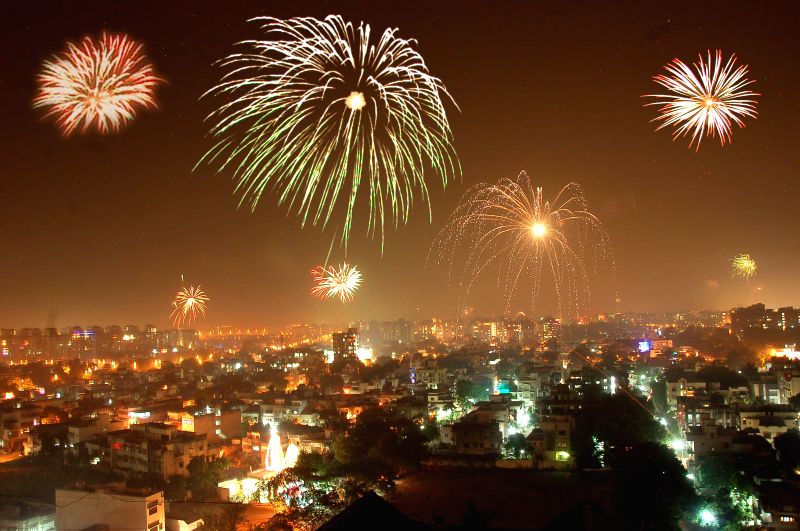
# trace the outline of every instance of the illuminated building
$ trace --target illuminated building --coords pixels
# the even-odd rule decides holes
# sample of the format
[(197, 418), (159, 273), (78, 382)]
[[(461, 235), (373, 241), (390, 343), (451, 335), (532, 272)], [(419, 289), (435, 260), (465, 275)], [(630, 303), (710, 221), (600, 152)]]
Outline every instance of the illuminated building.
[(784, 358), (795, 361), (800, 360), (800, 351), (796, 351), (796, 345), (792, 344), (793, 345), (787, 345), (782, 349), (770, 349), (769, 354), (772, 357)]
[(484, 343), (493, 344), (506, 343), (509, 338), (509, 330), (505, 323), (496, 321), (477, 321), (472, 324), (472, 337), (477, 340)]
[(98, 490), (73, 490), (57, 489), (55, 493), (56, 517), (56, 529), (139, 529), (145, 531), (158, 531), (166, 529), (164, 492), (157, 492), (144, 496), (140, 494), (109, 492)]
[(170, 420), (178, 424), (182, 431), (206, 435), (210, 442), (219, 442), (239, 435), (241, 431), (241, 411), (237, 409), (224, 409), (207, 406), (205, 408), (195, 409), (190, 408), (182, 411), (168, 413)]
[(427, 320), (415, 323), (413, 336), (416, 342), (422, 342), (436, 339), (440, 340), (442, 336), (437, 336), (437, 326), (435, 320)]
[(144, 338), (148, 349), (154, 348), (158, 348), (160, 346), (159, 343), (158, 329), (153, 325), (149, 324), (145, 326), (144, 333)]
[(688, 381), (684, 378), (681, 378), (675, 381), (667, 381), (667, 397), (670, 407), (677, 409), (677, 399), (682, 396), (691, 397), (707, 393), (707, 383), (704, 381)]
[(541, 318), (537, 323), (536, 330), (540, 340), (545, 342), (557, 339), (559, 327), (559, 321), (551, 317), (546, 318)]
[(795, 368), (791, 369), (788, 368), (781, 371), (777, 371), (776, 379), (780, 390), (780, 401), (784, 404), (788, 404), (790, 398), (799, 394), (800, 394), (800, 369)]
[(410, 323), (404, 319), (400, 319), (396, 321), (387, 321), (382, 324), (383, 334), (383, 338), (385, 342), (389, 342), (410, 343), (412, 336), (412, 328)]
[(776, 309), (767, 309), (764, 304), (759, 303), (746, 307), (741, 307), (732, 309), (730, 314), (732, 331), (740, 337), (748, 330), (752, 329), (775, 330), (789, 331), (800, 327), (800, 310), (792, 307), (784, 307)]
[(774, 375), (759, 375), (757, 379), (751, 383), (754, 398), (768, 404), (781, 404), (781, 390), (777, 381), (777, 377)]
[(99, 466), (128, 475), (152, 474), (166, 479), (175, 475), (188, 476), (188, 463), (195, 457), (206, 458), (208, 453), (208, 442), (206, 436), (182, 431), (168, 424), (151, 422), (145, 424), (131, 425), (130, 429), (102, 433), (96, 435), (94, 440), (85, 443), (89, 458)]
[(357, 359), (358, 337), (358, 329), (350, 327), (346, 332), (338, 332), (332, 334), (334, 357), (334, 361), (348, 360)]
[(797, 410), (788, 405), (770, 405), (755, 404), (751, 405), (740, 405), (738, 412), (738, 421), (736, 427), (740, 430), (756, 431), (762, 436), (770, 441), (776, 436), (789, 430), (798, 428), (798, 421)]
[(534, 459), (541, 468), (565, 469), (574, 467), (573, 453), (571, 445), (571, 435), (574, 428), (574, 417), (569, 415), (554, 415), (542, 417), (538, 428), (531, 431), (527, 438), (533, 451)]

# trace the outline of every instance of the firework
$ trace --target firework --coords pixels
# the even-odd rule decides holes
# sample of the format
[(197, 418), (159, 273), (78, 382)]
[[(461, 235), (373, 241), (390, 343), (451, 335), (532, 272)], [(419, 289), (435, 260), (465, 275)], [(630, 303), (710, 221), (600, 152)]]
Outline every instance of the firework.
[(583, 256), (590, 247), (599, 258), (610, 260), (610, 247), (606, 233), (599, 219), (591, 212), (579, 185), (571, 183), (564, 187), (552, 201), (545, 200), (541, 187), (535, 188), (527, 174), (523, 171), (516, 180), (504, 178), (496, 184), (478, 184), (468, 191), (434, 243), (439, 263), (448, 262), (450, 273), (459, 279), (466, 296), (479, 276), (495, 264), (499, 270), (498, 283), (507, 299), (507, 311), (520, 283), (529, 283), (531, 294), (530, 303), (534, 309), (545, 276), (552, 276), (560, 314), (567, 316), (586, 315), (589, 299), (589, 278)]
[(675, 59), (664, 67), (668, 74), (654, 76), (654, 81), (666, 89), (669, 93), (644, 96), (656, 98), (655, 102), (647, 104), (659, 106), (659, 115), (651, 121), (661, 122), (656, 130), (674, 126), (673, 140), (683, 136), (691, 136), (689, 147), (695, 143), (698, 151), (703, 137), (719, 137), (721, 145), (732, 141), (732, 123), (744, 128), (744, 117), (756, 117), (756, 102), (753, 98), (760, 95), (745, 88), (755, 82), (747, 78), (748, 65), (736, 66), (736, 55), (731, 55), (727, 62), (723, 62), (722, 52), (717, 50), (713, 58), (709, 49), (706, 61), (700, 53), (698, 62), (693, 64), (694, 70), (679, 59)]
[(191, 286), (187, 287), (183, 287), (178, 291), (175, 299), (172, 304), (173, 308), (171, 315), (175, 326), (179, 327), (185, 324), (191, 325), (196, 320), (198, 316), (205, 316), (205, 312), (207, 308), (207, 303), (210, 299), (198, 284), (198, 287)]
[(345, 263), (337, 267), (331, 266), (326, 267), (320, 266), (311, 270), (311, 274), (315, 284), (311, 291), (311, 294), (322, 300), (329, 298), (337, 297), (344, 303), (351, 302), (353, 298), (354, 293), (360, 285), (362, 281), (362, 277), (356, 266), (350, 266)]
[(389, 215), (396, 225), (407, 222), (415, 195), (428, 204), (427, 175), (437, 174), (445, 186), (460, 170), (443, 101), (450, 98), (441, 80), (429, 74), (424, 58), (414, 49), (415, 42), (396, 36), (397, 29), (388, 29), (376, 40), (369, 25), (348, 23), (336, 15), (322, 20), (311, 18), (276, 19), (268, 17), (258, 18), (266, 35), (274, 40), (245, 41), (247, 52), (228, 56), (221, 64), (230, 72), (208, 93), (227, 98), (227, 102), (208, 117), (214, 123), (210, 133), (217, 141), (202, 160), (232, 169), (240, 202), (255, 208), (266, 188), (277, 191), (279, 203), (301, 216), (302, 222), (325, 228), (334, 217), (341, 228), (341, 243), (347, 243), (355, 214), (357, 196), (366, 195), (369, 199), (368, 234), (384, 236), (385, 215)]
[(34, 107), (48, 109), (44, 118), (53, 117), (57, 126), (65, 137), (79, 131), (84, 134), (91, 128), (103, 134), (118, 130), (132, 120), (139, 109), (155, 108), (154, 89), (161, 79), (155, 75), (154, 69), (142, 51), (142, 45), (135, 42), (125, 35), (114, 35), (103, 33), (99, 41), (87, 36), (78, 44), (68, 42), (64, 51), (45, 61), (38, 77), (38, 92), (33, 102)]
[(731, 274), (733, 278), (749, 279), (755, 275), (757, 271), (757, 265), (754, 259), (748, 254), (739, 254), (731, 259)]

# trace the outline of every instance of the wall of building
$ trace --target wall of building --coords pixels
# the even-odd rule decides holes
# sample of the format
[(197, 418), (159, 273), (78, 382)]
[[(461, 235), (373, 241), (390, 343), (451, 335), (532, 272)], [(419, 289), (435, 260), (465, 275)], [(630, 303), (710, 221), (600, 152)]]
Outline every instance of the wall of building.
[(65, 530), (74, 529), (84, 529), (97, 524), (109, 526), (109, 531), (137, 529), (144, 531), (165, 531), (165, 518), (163, 493), (159, 492), (146, 497), (94, 491), (68, 490), (56, 489), (56, 528)]

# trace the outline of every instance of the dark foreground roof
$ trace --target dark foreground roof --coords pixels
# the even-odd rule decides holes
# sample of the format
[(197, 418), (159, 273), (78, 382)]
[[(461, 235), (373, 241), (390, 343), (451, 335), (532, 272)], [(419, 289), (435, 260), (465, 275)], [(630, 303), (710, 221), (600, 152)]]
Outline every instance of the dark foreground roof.
[(374, 491), (370, 491), (364, 496), (347, 507), (319, 528), (318, 531), (326, 531), (380, 529), (384, 531), (416, 530), (429, 529), (427, 525), (416, 522), (406, 516), (391, 504), (379, 496)]
[[(448, 525), (440, 523), (425, 523), (409, 518), (393, 505), (382, 498), (373, 491), (369, 492), (347, 507), (320, 527), (317, 531), (337, 531), (346, 530), (350, 531), (379, 529), (383, 531), (451, 531), (471, 529), (482, 529), (486, 531), (500, 531), (502, 529), (467, 523), (460, 525)], [(539, 531), (612, 531), (618, 529), (614, 517), (605, 509), (591, 501), (585, 500), (575, 504), (559, 515)]]
[(572, 506), (555, 518), (548, 524), (541, 529), (541, 531), (571, 530), (578, 531), (612, 531), (618, 529), (614, 518), (609, 512), (593, 502), (587, 499)]

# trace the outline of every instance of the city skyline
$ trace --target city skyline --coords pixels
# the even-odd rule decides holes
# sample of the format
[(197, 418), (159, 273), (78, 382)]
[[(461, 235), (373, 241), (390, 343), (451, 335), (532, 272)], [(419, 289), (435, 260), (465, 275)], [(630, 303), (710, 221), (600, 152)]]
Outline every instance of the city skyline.
[[(0, 189), (6, 200), (0, 236), (4, 242), (0, 323), (12, 327), (128, 322), (168, 325), (172, 299), (183, 283), (201, 284), (211, 299), (208, 314), (193, 327), (206, 330), (218, 325), (277, 327), (293, 322), (338, 322), (456, 314), (461, 292), (426, 262), (431, 243), (469, 186), (527, 172), (536, 184), (552, 190), (576, 180), (583, 186), (588, 201), (605, 225), (614, 251), (617, 281), (602, 277), (593, 287), (590, 315), (620, 311), (727, 309), (762, 301), (770, 307), (789, 306), (800, 298), (794, 224), (773, 214), (800, 190), (792, 172), (792, 128), (798, 117), (784, 88), (798, 83), (797, 47), (787, 10), (741, 4), (721, 12), (697, 13), (662, 5), (645, 13), (622, 4), (608, 9), (513, 5), (499, 13), (475, 4), (425, 6), (426, 18), (416, 11), (387, 13), (382, 7), (363, 3), (342, 5), (244, 2), (233, 9), (179, 2), (159, 7), (159, 20), (153, 21), (154, 3), (123, 13), (110, 3), (84, 9), (59, 1), (45, 7), (14, 6), (3, 27), (5, 50), (27, 41), (8, 65), (9, 78), (1, 83), (0, 113), (6, 122)], [(460, 109), (447, 108), (463, 173), (444, 190), (431, 179), (432, 224), (422, 202), (416, 203), (408, 225), (386, 231), (385, 248), (354, 226), (346, 258), (360, 268), (365, 282), (350, 305), (312, 299), (310, 270), (324, 261), (334, 233), (301, 224), (269, 197), (253, 213), (237, 207), (231, 175), (193, 166), (210, 145), (203, 120), (215, 104), (197, 98), (217, 82), (222, 71), (212, 64), (235, 50), (234, 43), (260, 34), (251, 16), (324, 16), (336, 12), (356, 23), (363, 20), (377, 31), (396, 26), (403, 37), (415, 38), (432, 71), (445, 83)], [(64, 138), (32, 108), (36, 71), (44, 60), (70, 42), (105, 30), (126, 32), (139, 41), (165, 84), (155, 89), (160, 109), (144, 113), (116, 135)], [(654, 133), (653, 112), (640, 97), (655, 90), (651, 77), (675, 56), (688, 60), (711, 48), (736, 53), (756, 81), (759, 114), (724, 147), (707, 140), (699, 154), (665, 132)], [(501, 315), (506, 305), (491, 277), (484, 277), (468, 302), (481, 315)], [(730, 258), (747, 252), (759, 262), (758, 275), (749, 281), (729, 278)], [(552, 289), (546, 285), (534, 314), (556, 311)], [(532, 311), (522, 298), (510, 304), (511, 313)], [(334, 245), (334, 263), (344, 259), (343, 250)]]
[(800, 509), (800, 242), (792, 205), (799, 194), (796, 93), (800, 84), (800, 3), (651, 3), (629, 0), (610, 3), (328, 0), (144, 0), (140, 2), (51, 0), (7, 5), (0, 26), (4, 62), (0, 85), (0, 528), (21, 531), (205, 529), (219, 531), (654, 529), (798, 529)]

